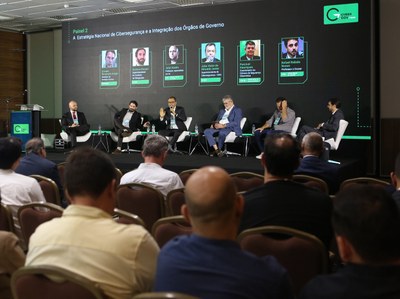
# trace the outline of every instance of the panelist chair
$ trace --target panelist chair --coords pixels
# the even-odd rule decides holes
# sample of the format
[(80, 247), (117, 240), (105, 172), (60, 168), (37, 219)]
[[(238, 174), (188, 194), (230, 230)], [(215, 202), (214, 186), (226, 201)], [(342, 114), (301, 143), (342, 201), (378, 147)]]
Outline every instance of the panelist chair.
[(296, 117), (290, 133), (290, 135), (292, 135), (295, 139), (297, 135), (297, 131), (299, 127), (299, 125), (301, 121), (301, 117)]
[[(235, 132), (230, 132), (226, 137), (224, 145), (224, 152), (226, 156), (234, 155), (241, 156), (241, 154), (236, 152), (232, 152), (227, 150), (227, 146), (228, 144), (237, 143), (237, 138), (243, 137), (241, 136), (237, 136)], [(246, 122), (247, 118), (245, 117), (243, 117), (240, 122), (240, 127), (243, 131), (243, 128)], [(247, 154), (247, 144), (248, 140), (246, 138), (246, 143), (243, 156), (244, 155), (245, 157)]]
[(323, 141), (330, 145), (330, 150), (338, 150), (341, 140), (348, 125), (349, 124), (348, 121), (342, 119), (342, 120), (339, 121), (339, 128), (337, 133), (336, 138), (331, 138)]
[[(84, 135), (80, 136), (77, 136), (77, 143), (83, 143), (87, 142), (90, 138), (92, 134), (90, 131)], [(60, 137), (62, 138), (65, 143), (69, 143), (71, 142), (71, 138), (70, 138), (69, 134), (67, 134), (63, 129), (60, 133)], [(62, 126), (61, 119), (59, 119), (59, 123), (62, 128)]]
[[(141, 149), (134, 149), (130, 148), (130, 144), (131, 142), (135, 142), (142, 141), (142, 139), (137, 137), (141, 136), (141, 132), (139, 131), (135, 131), (137, 132), (132, 132), (132, 134), (128, 136), (123, 138), (122, 141), (123, 144), (126, 144), (126, 148), (121, 150), (121, 152), (125, 152), (129, 153), (134, 152), (141, 152)], [(116, 132), (112, 131), (111, 130), (110, 135), (111, 139), (115, 142), (117, 143), (118, 141), (118, 136)], [(142, 116), (141, 119), (141, 125), (143, 125), (144, 118)]]
[[(186, 125), (187, 130), (182, 132), (176, 142), (175, 147), (174, 149), (177, 150), (177, 144), (180, 143), (184, 142), (186, 139), (186, 138), (190, 136), (190, 126), (192, 122), (193, 117), (188, 116), (186, 120), (185, 122), (184, 120), (185, 127)], [(169, 142), (172, 138), (172, 136), (166, 136)]]

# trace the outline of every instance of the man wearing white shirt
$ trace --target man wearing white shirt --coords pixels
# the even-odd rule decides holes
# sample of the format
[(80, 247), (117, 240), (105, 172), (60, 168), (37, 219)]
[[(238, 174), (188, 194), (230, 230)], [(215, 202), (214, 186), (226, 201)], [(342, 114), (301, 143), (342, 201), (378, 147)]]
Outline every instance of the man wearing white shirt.
[(144, 159), (144, 163), (141, 163), (138, 168), (123, 175), (119, 184), (138, 183), (145, 183), (158, 190), (166, 197), (171, 190), (183, 188), (184, 186), (178, 174), (174, 172), (167, 170), (162, 167), (166, 159), (168, 152), (168, 142), (165, 137), (158, 135), (150, 135), (145, 140), (143, 145), (142, 156)]
[[(204, 135), (206, 138), (210, 147), (213, 147), (214, 151), (210, 155), (212, 156), (217, 155), (218, 157), (222, 157), (224, 153), (221, 150), (224, 144), (227, 135), (231, 132), (235, 132), (237, 136), (242, 135), (242, 131), (240, 127), (240, 123), (242, 118), (242, 113), (241, 109), (235, 106), (232, 98), (229, 94), (223, 97), (222, 101), (224, 105), (224, 109), (220, 110), (216, 121), (213, 122), (210, 128), (209, 128), (204, 131)], [(213, 137), (218, 136), (218, 145)]]

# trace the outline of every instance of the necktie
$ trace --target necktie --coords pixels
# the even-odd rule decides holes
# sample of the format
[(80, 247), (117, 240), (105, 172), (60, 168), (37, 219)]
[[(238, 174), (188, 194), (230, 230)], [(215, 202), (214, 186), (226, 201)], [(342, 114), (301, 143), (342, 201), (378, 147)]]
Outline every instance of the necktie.
[(76, 113), (77, 112), (73, 111), (73, 118), (75, 121), (76, 117)]

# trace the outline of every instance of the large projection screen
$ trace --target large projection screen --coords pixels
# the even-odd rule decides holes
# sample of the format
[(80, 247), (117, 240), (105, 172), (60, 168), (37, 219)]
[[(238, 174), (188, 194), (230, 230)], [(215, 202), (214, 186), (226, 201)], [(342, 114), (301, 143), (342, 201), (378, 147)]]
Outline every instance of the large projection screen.
[[(326, 106), (328, 100), (333, 97), (340, 98), (345, 117), (350, 123), (345, 135), (366, 138), (371, 135), (371, 108), (373, 101), (372, 21), (372, 2), (367, 0), (358, 1), (292, 0), (270, 0), (243, 3), (184, 8), (157, 12), (115, 16), (83, 21), (64, 23), (63, 31), (63, 106), (66, 111), (69, 99), (75, 99), (93, 127), (111, 128), (113, 112), (127, 106), (130, 100), (135, 99), (139, 104), (138, 111), (150, 117), (157, 117), (160, 107), (165, 107), (169, 96), (173, 95), (186, 110), (186, 114), (193, 117), (192, 126), (210, 122), (221, 106), (222, 96), (230, 94), (248, 119), (248, 128), (253, 123), (263, 122), (275, 110), (275, 99), (280, 96), (287, 97), (290, 106), (302, 120), (302, 124), (314, 125), (327, 119), (329, 115)], [(252, 41), (254, 55), (252, 61), (244, 58), (247, 41)], [(216, 60), (207, 63), (207, 52), (214, 52)], [(179, 53), (176, 63), (169, 58)], [(287, 52), (296, 53), (293, 58)]]

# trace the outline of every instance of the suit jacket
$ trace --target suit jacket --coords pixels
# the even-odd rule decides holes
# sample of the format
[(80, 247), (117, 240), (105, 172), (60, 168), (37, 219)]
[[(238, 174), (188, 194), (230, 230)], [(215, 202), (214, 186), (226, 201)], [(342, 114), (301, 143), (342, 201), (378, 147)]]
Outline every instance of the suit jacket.
[[(187, 129), (185, 123), (183, 122), (187, 120), (187, 117), (184, 108), (180, 106), (176, 106), (175, 110), (176, 114), (175, 118), (176, 124), (179, 130), (184, 131), (188, 130)], [(169, 107), (165, 108), (166, 114), (163, 119), (161, 122), (161, 120), (159, 121), (160, 125), (160, 129), (164, 129), (169, 128), (171, 121), (171, 112)]]
[(315, 156), (306, 156), (300, 161), (300, 165), (295, 171), (296, 174), (304, 174), (314, 176), (324, 180), (329, 186), (330, 194), (334, 194), (338, 188), (338, 181), (339, 167), (321, 159)]
[[(220, 60), (216, 58), (215, 57), (213, 61), (209, 61), (210, 63), (213, 62), (220, 62)], [(203, 57), (202, 62), (209, 62), (207, 60), (207, 56), (206, 58), (204, 58)]]
[[(226, 129), (231, 129), (229, 130), (234, 131), (237, 136), (241, 136), (242, 135), (242, 131), (240, 127), (240, 122), (242, 118), (242, 110), (239, 108), (235, 106), (234, 105), (228, 117), (229, 124), (226, 124)], [(218, 123), (222, 118), (225, 112), (225, 109), (221, 109), (219, 112), (217, 119)]]
[[(69, 128), (68, 127), (72, 125), (74, 123), (73, 120), (72, 115), (70, 111), (64, 113), (61, 120), (62, 128), (64, 131), (68, 133), (69, 132)], [(86, 118), (83, 112), (81, 112), (77, 111), (77, 115), (79, 123), (79, 126), (83, 129), (79, 131), (82, 134), (86, 134), (88, 131), (89, 133), (90, 126), (87, 122)]]
[(18, 166), (15, 170), (15, 172), (24, 175), (28, 176), (33, 174), (40, 175), (44, 176), (53, 180), (57, 185), (59, 189), (61, 196), (63, 193), (63, 189), (56, 164), (48, 159), (42, 157), (35, 153), (30, 153), (22, 157)]
[(333, 232), (331, 222), (332, 202), (329, 196), (319, 191), (310, 188), (302, 184), (294, 182), (290, 180), (277, 180), (265, 184), (249, 191), (244, 194), (245, 204), (240, 226), (239, 232), (249, 228), (271, 225), (285, 226), (311, 233), (320, 239), (328, 249), (333, 236)]
[[(133, 131), (141, 130), (142, 128), (142, 120), (141, 115), (140, 113), (136, 111), (132, 116), (129, 123), (129, 129)], [(126, 127), (123, 126), (123, 120), (128, 110), (127, 108), (123, 108), (121, 111), (117, 112), (114, 116), (114, 125), (116, 130), (122, 130)]]
[[(251, 60), (259, 60), (262, 58), (259, 56), (255, 56), (255, 54)], [(244, 56), (241, 56), (240, 60), (246, 60), (244, 61), (248, 60), (246, 56), (247, 55), (242, 55)]]
[(336, 138), (337, 132), (339, 128), (339, 120), (344, 119), (344, 115), (342, 111), (343, 110), (338, 109), (334, 114), (331, 114), (330, 118), (326, 121), (320, 130), (322, 130), (322, 135), (326, 138), (324, 139)]

